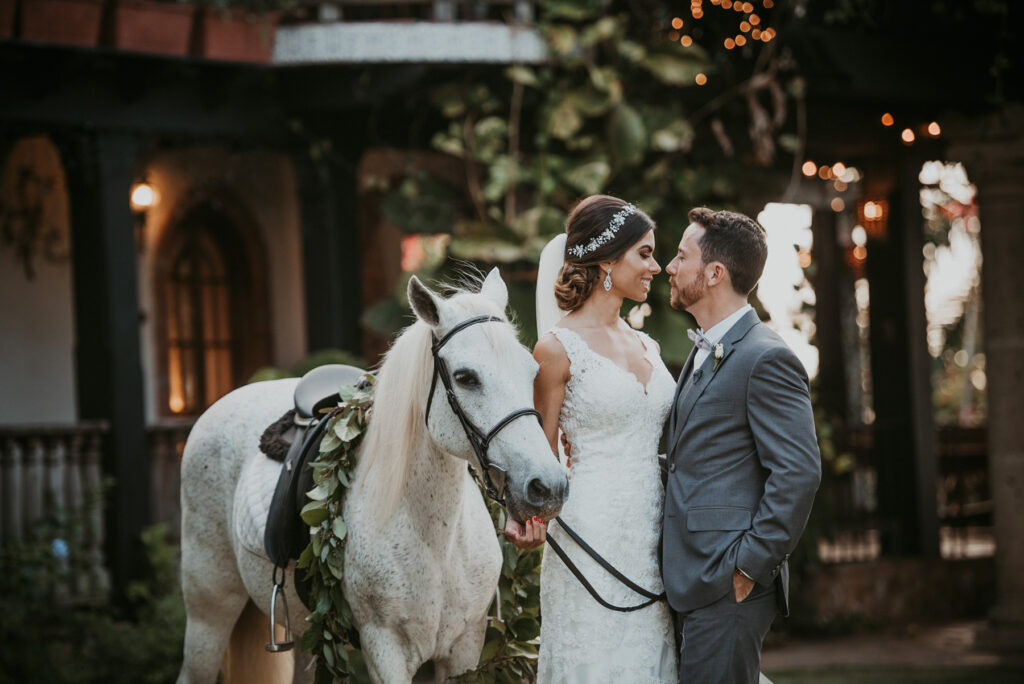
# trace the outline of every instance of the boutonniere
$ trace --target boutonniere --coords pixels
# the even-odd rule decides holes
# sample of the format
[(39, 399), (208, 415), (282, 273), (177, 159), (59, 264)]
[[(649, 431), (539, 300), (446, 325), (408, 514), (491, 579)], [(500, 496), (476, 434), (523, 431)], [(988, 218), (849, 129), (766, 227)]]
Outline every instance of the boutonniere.
[(718, 365), (724, 357), (724, 345), (720, 342), (714, 345), (713, 350), (713, 370), (717, 370)]

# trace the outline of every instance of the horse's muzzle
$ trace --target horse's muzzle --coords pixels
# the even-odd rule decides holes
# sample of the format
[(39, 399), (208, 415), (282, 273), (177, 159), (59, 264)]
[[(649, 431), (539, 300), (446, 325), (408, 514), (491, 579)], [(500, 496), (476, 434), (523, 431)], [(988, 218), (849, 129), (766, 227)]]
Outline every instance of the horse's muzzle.
[(521, 521), (536, 516), (548, 520), (558, 515), (568, 495), (568, 479), (564, 473), (559, 473), (555, 476), (541, 477), (535, 477), (529, 480), (519, 501), (509, 501), (509, 510), (513, 517)]

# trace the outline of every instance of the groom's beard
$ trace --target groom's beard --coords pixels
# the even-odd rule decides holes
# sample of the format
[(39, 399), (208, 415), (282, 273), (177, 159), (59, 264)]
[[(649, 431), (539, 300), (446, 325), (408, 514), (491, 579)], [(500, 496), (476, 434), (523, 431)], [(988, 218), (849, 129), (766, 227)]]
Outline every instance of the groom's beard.
[(682, 289), (672, 288), (670, 295), (670, 306), (675, 309), (681, 311), (687, 311), (689, 307), (701, 299), (707, 291), (706, 280), (703, 270), (700, 270), (691, 281), (682, 287)]

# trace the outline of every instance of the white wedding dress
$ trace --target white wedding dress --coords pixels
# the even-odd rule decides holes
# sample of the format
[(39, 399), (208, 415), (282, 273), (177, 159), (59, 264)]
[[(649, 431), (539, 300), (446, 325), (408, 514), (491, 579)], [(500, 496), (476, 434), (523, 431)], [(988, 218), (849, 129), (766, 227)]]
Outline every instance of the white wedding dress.
[[(657, 556), (663, 516), (663, 494), (658, 461), (658, 447), (662, 429), (674, 395), (675, 383), (658, 354), (657, 347), (647, 335), (639, 332), (652, 372), (646, 389), (634, 374), (592, 350), (580, 335), (566, 327), (551, 328), (570, 360), (570, 374), (559, 422), (571, 445), (570, 495), (560, 515), (585, 541), (630, 580), (656, 594), (664, 591)], [(538, 684), (675, 684), (678, 680), (673, 623), (667, 603), (663, 601), (631, 613), (615, 612), (599, 605), (550, 549), (544, 555), (541, 573), (541, 644), (538, 667)], [(646, 600), (609, 575), (561, 530), (557, 522), (552, 522), (548, 530), (602, 597), (615, 606), (632, 606)]]

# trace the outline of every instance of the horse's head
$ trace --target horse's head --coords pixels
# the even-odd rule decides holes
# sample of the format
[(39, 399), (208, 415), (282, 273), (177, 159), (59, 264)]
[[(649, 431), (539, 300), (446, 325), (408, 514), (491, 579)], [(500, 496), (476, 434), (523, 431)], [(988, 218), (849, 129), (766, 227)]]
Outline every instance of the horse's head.
[[(518, 341), (515, 330), (504, 316), (508, 301), (507, 287), (494, 268), (484, 281), (479, 293), (461, 293), (445, 300), (429, 290), (415, 276), (410, 280), (408, 290), (409, 300), (417, 317), (431, 328), (435, 341), (441, 341), (436, 353), (441, 362), (435, 369), (439, 376), (429, 401), (428, 433), (439, 448), (479, 468), (479, 449), (474, 451), (473, 440), (483, 445), (492, 478), (499, 488), (504, 480), (504, 500), (511, 516), (521, 521), (533, 516), (549, 519), (558, 514), (568, 491), (567, 475), (553, 455), (537, 416), (523, 411), (533, 408), (533, 386), (538, 367), (531, 355)], [(485, 320), (461, 327), (468, 320), (481, 317), (493, 317), (501, 320)], [(450, 401), (443, 376), (446, 372), (454, 401)]]

